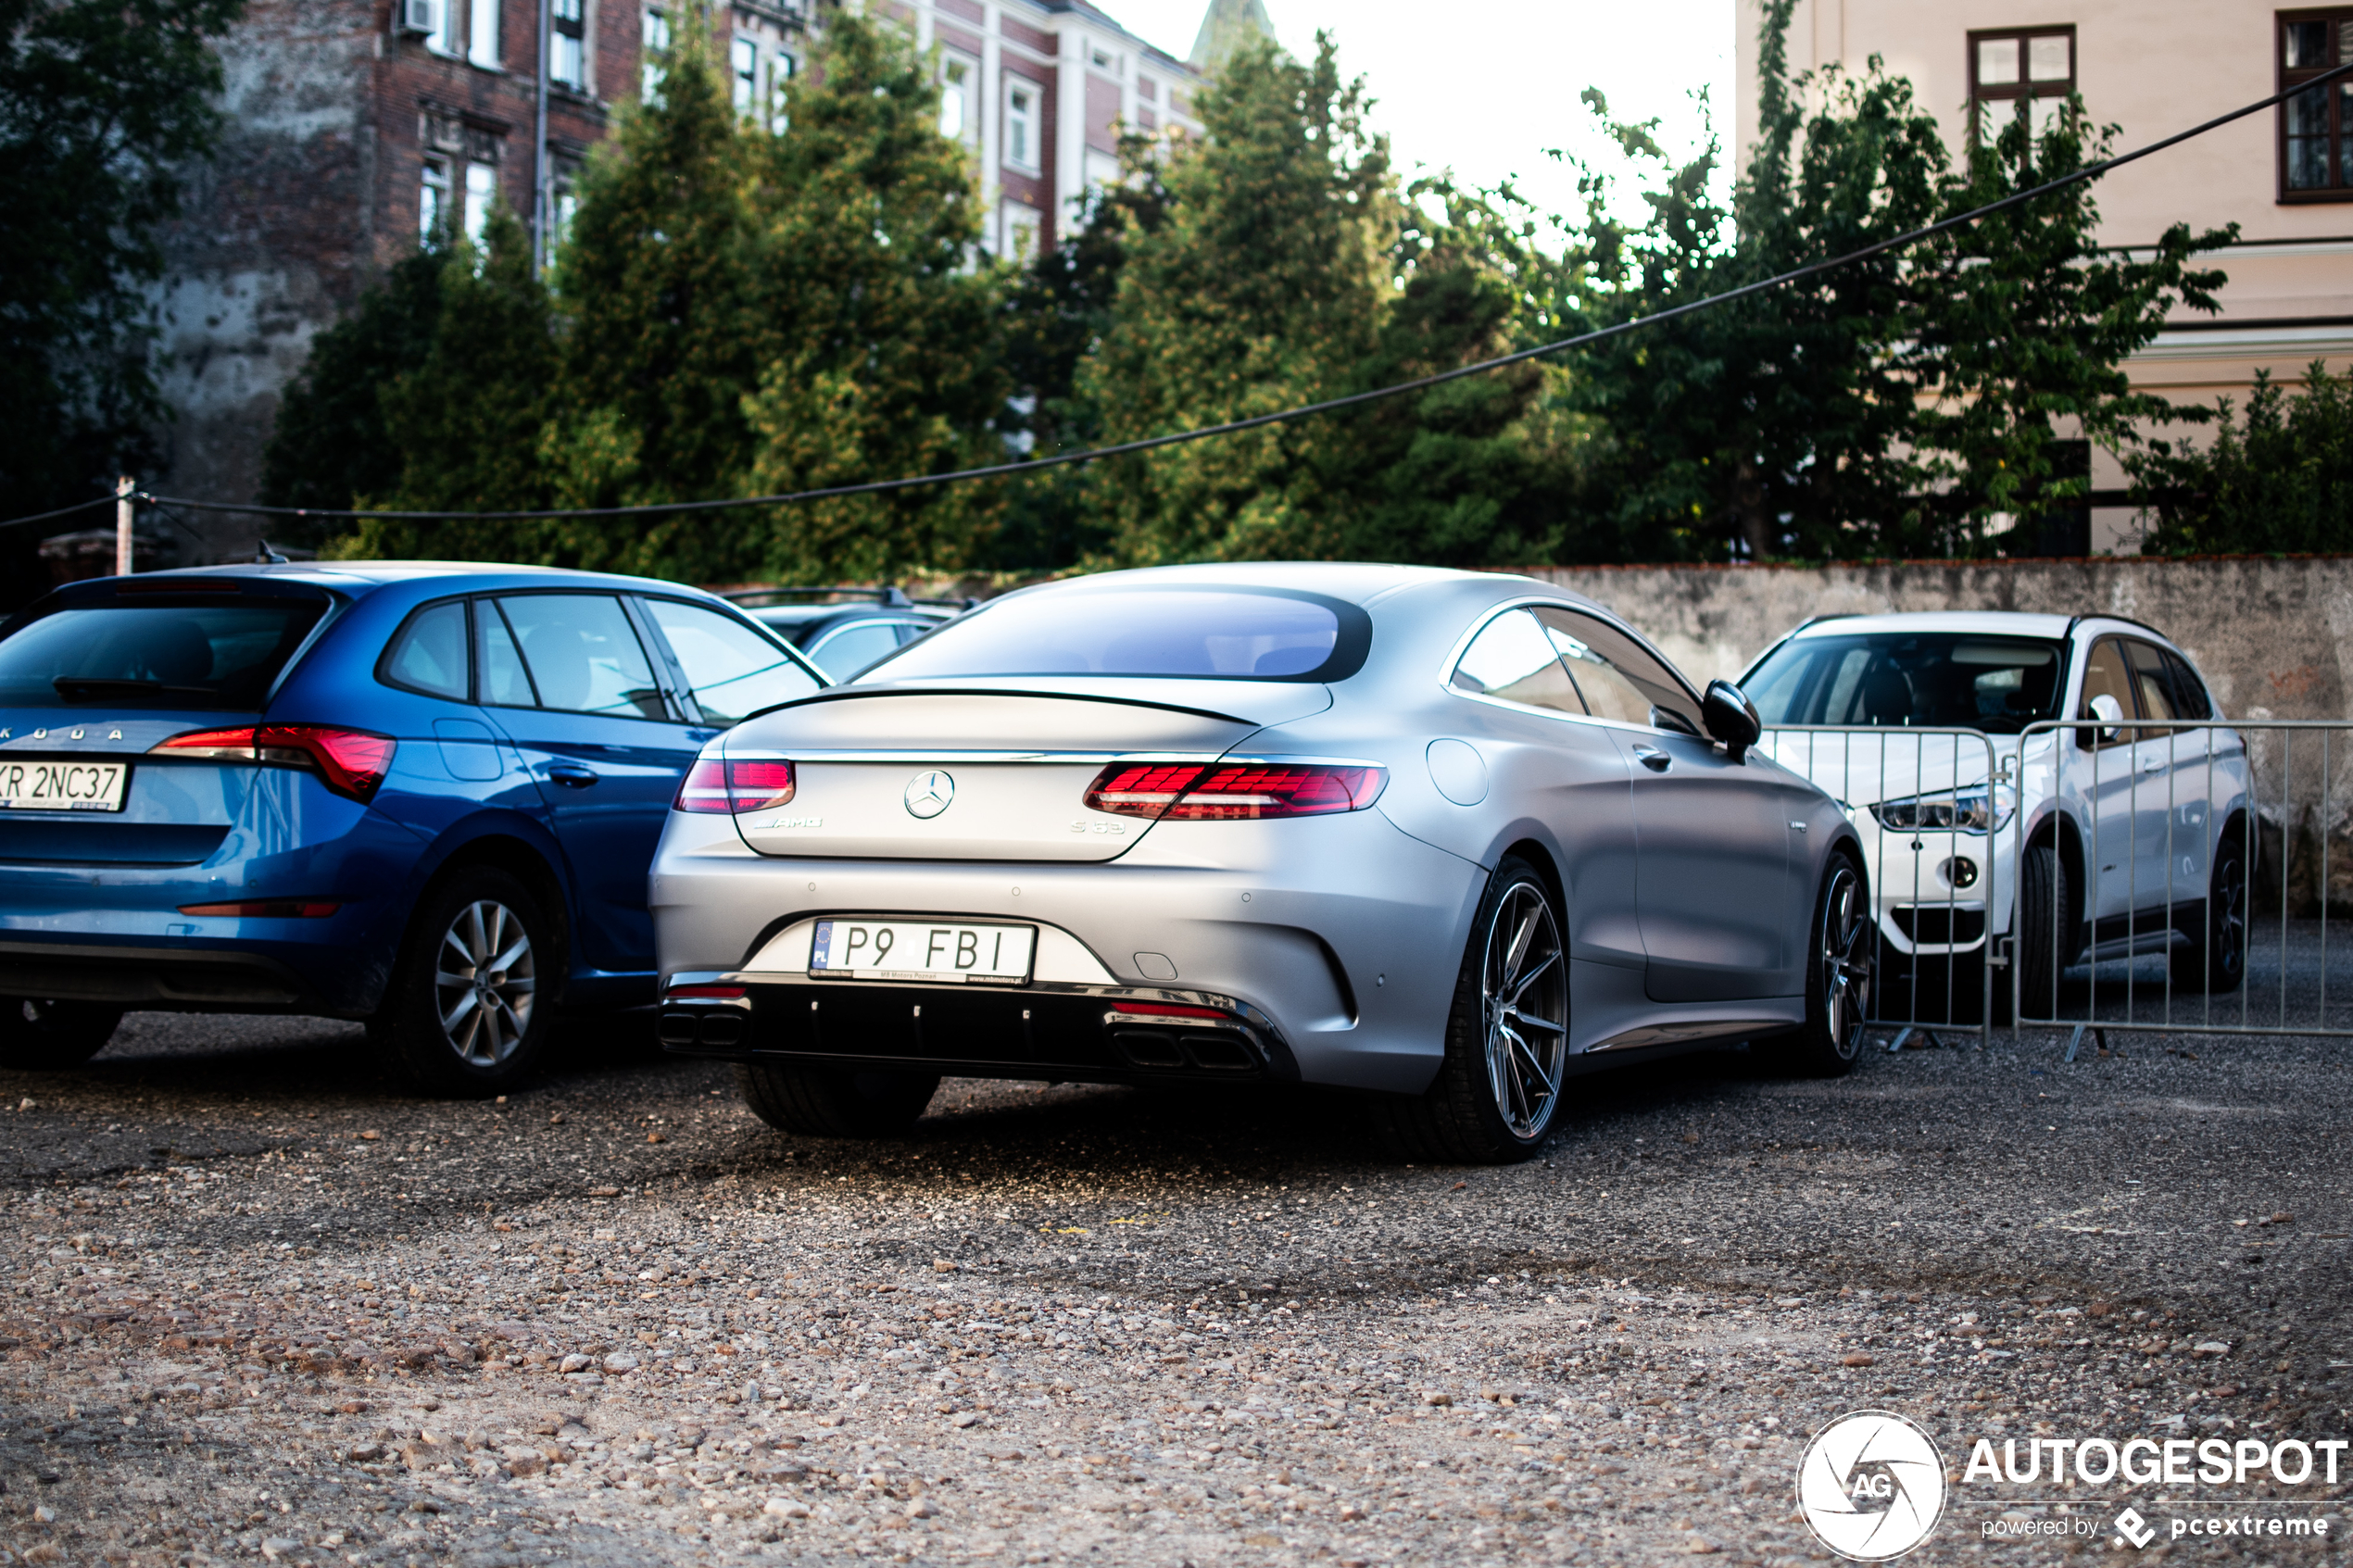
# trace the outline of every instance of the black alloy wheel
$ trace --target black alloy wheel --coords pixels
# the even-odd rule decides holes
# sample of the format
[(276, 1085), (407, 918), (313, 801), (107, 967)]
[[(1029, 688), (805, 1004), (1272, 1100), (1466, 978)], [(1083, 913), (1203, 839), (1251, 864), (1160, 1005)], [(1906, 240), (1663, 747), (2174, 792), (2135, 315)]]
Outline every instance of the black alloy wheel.
[(1859, 1060), (1869, 1008), (1876, 935), (1867, 888), (1852, 859), (1843, 850), (1832, 854), (1824, 873), (1808, 937), (1806, 1022), (1798, 1031), (1766, 1043), (1766, 1055), (1784, 1071), (1806, 1076), (1830, 1077), (1849, 1073)]
[(2234, 993), (2245, 981), (2248, 950), (2249, 882), (2244, 820), (2234, 818), (2216, 847), (2203, 919), (2185, 934), (2191, 940), (2173, 947), (2171, 958), (2171, 983), (2176, 989), (2215, 995)]
[(1371, 1102), (1376, 1127), (1391, 1148), (1407, 1157), (1463, 1163), (1504, 1163), (1527, 1160), (1542, 1145), (1555, 1120), (1567, 1065), (1569, 996), (1567, 952), (1549, 885), (1532, 865), (1507, 857), (1497, 869), (1479, 908), (1460, 974), (1441, 1063), (1430, 1086), (1419, 1096), (1384, 1096)]

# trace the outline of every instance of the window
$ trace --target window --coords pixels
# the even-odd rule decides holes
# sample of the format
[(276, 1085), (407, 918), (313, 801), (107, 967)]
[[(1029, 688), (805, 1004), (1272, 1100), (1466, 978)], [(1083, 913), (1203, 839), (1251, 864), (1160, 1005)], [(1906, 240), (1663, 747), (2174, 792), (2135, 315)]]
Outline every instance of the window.
[(1092, 65), (1097, 69), (1107, 72), (1115, 70), (1114, 57), (1110, 53), (1099, 48), (1090, 49), (1090, 57)]
[(551, 221), (550, 249), (560, 247), (566, 240), (578, 207), (577, 195), (570, 183), (559, 184), (553, 194)]
[(412, 614), (395, 635), (379, 668), (379, 676), (388, 684), (432, 696), (464, 702), (469, 696), (467, 616), (463, 599), (429, 606)]
[(526, 708), (538, 706), (538, 699), (510, 629), (497, 604), (484, 600), (478, 604), (475, 616), (482, 702), (487, 705)]
[(1370, 643), (1370, 620), (1358, 607), (1315, 594), (1212, 587), (1073, 588), (1021, 591), (989, 602), (908, 646), (876, 672), (887, 678), (1014, 674), (1228, 678), (1302, 681), (1341, 680), (1360, 668)]
[(2063, 646), (2053, 641), (1952, 633), (1881, 633), (1807, 635), (1786, 641), (1743, 678), (1743, 684), (1768, 727), (1810, 724), (1972, 728), (1994, 734), (2016, 734), (2028, 723), (2057, 717)]
[(2183, 720), (2201, 721), (2214, 719), (2216, 714), (2202, 681), (2183, 659), (2167, 649), (2164, 659), (2171, 678), (2176, 711)]
[(778, 49), (771, 55), (766, 63), (766, 85), (764, 101), (768, 107), (768, 128), (774, 134), (784, 134), (787, 128), (787, 89), (797, 69), (796, 58), (790, 54)]
[(940, 134), (946, 138), (969, 144), (977, 139), (978, 117), (972, 112), (971, 98), (979, 79), (979, 71), (969, 60), (948, 56), (941, 62)]
[(2054, 123), (2068, 96), (2076, 90), (2075, 35), (2070, 26), (1969, 34), (1971, 104), (1978, 144), (1990, 145), (2014, 119), (2022, 114), (2028, 118), (2031, 134), (2039, 139)]
[(258, 709), (287, 660), (327, 607), (321, 598), (253, 596), (236, 603), (81, 603), (20, 624), (0, 646), (0, 706), (43, 709), (98, 703), (118, 710), (131, 707)]
[(449, 168), (446, 159), (428, 156), (423, 161), (421, 176), (419, 219), (420, 240), (428, 247), (446, 242), (451, 213), (451, 184)]
[[(2280, 196), (2284, 201), (2353, 200), (2353, 82), (2340, 81), (2298, 94), (2281, 105)], [(2286, 13), (2279, 18), (2278, 86), (2283, 90), (2353, 59), (2353, 10)]]
[(496, 166), (479, 162), (469, 162), (465, 170), (466, 202), (463, 217), (463, 232), (469, 243), (478, 247), (484, 245), (486, 226), (498, 194)]
[(1002, 240), (1001, 254), (1008, 259), (1033, 257), (1038, 254), (1043, 215), (1034, 208), (1019, 203), (1006, 202), (1002, 211)]
[(641, 39), (641, 100), (649, 105), (661, 100), (661, 86), (666, 73), (666, 56), (671, 44), (671, 23), (665, 12), (648, 8), (644, 14)]
[(665, 599), (648, 599), (645, 605), (677, 659), (706, 723), (731, 724), (758, 710), (803, 696), (819, 689), (819, 683), (777, 645), (736, 620), (710, 609)]
[(1040, 96), (1038, 90), (1028, 83), (1009, 82), (1006, 97), (1004, 163), (1019, 170), (1034, 174), (1040, 171), (1038, 122)]
[[(511, 596), (497, 601), (511, 627), (540, 706), (566, 711), (660, 720), (668, 718), (667, 703), (618, 598), (598, 595), (550, 594)], [(495, 687), (485, 666), (485, 688)]]
[(476, 67), (495, 69), (500, 67), (500, 0), (470, 0), (468, 60)]
[(1451, 677), (1453, 689), (1467, 694), (1579, 716), (1587, 711), (1543, 627), (1525, 609), (1513, 609), (1489, 622), (1466, 648)]
[(553, 82), (578, 92), (586, 90), (585, 0), (550, 0), (550, 13), (553, 28), (550, 43), (550, 76)]
[(432, 28), (425, 40), (427, 47), (436, 53), (454, 56), (458, 53), (455, 26), (455, 0), (433, 0), (433, 19)]
[[(2120, 715), (2127, 720), (2135, 717), (2136, 703), (2122, 642), (2113, 637), (2101, 639), (2095, 644), (2087, 660), (2078, 720), (2095, 720), (2094, 699), (2102, 696), (2114, 699)], [(2131, 743), (2135, 734), (2129, 725), (2105, 736), (2098, 729), (2088, 728), (2077, 731), (2078, 744), (2084, 749)]]
[(1544, 625), (1587, 709), (1596, 717), (1693, 734), (1703, 734), (1699, 703), (1672, 670), (1632, 637), (1604, 621), (1572, 610), (1541, 606), (1532, 612)]
[(730, 51), (730, 72), (733, 107), (740, 117), (749, 119), (760, 111), (761, 63), (759, 43), (752, 38), (738, 37), (732, 41)]

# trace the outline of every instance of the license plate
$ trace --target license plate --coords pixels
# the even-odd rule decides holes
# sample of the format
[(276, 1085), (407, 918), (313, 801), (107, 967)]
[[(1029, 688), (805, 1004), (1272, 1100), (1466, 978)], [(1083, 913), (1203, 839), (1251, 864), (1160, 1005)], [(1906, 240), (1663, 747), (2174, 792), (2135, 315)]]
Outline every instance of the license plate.
[(1018, 985), (1029, 978), (1036, 935), (1035, 926), (878, 919), (838, 918), (818, 922), (812, 937), (810, 973), (868, 980)]
[(128, 765), (113, 762), (0, 760), (0, 809), (44, 810), (120, 811), (130, 771)]

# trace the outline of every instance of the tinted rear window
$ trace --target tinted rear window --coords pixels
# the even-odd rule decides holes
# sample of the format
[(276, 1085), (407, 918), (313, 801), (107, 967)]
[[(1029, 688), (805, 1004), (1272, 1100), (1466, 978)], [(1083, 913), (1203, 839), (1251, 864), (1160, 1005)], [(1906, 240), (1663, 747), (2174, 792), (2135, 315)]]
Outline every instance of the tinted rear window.
[(245, 596), (226, 602), (106, 603), (61, 608), (15, 628), (0, 644), (0, 707), (19, 709), (91, 705), (258, 709), (281, 671), (328, 606), (322, 598)]
[(1088, 675), (1303, 681), (1341, 680), (1362, 666), (1369, 641), (1369, 619), (1360, 608), (1321, 596), (1243, 588), (1171, 586), (1018, 594), (970, 612), (867, 671), (860, 679), (887, 680), (970, 675)]

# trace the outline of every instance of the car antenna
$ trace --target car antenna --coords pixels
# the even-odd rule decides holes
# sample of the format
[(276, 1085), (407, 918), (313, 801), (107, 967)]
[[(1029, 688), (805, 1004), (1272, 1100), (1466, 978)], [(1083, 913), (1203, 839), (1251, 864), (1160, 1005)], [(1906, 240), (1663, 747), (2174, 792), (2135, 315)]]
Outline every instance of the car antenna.
[(254, 564), (289, 564), (289, 558), (271, 549), (266, 538), (258, 539)]

